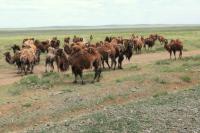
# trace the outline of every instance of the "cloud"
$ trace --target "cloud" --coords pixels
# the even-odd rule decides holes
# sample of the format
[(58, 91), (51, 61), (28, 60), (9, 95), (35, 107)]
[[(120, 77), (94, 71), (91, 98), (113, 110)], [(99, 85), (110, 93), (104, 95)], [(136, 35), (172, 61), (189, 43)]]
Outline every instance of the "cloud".
[(166, 24), (173, 23), (196, 23), (194, 24), (200, 23), (200, 7), (199, 9), (200, 1), (198, 0), (158, 0), (154, 1), (146, 0), (114, 0), (110, 1), (106, 0), (0, 0), (0, 20), (0, 27), (27, 27), (42, 26), (65, 25), (94, 25), (117, 24), (151, 24), (162, 23)]

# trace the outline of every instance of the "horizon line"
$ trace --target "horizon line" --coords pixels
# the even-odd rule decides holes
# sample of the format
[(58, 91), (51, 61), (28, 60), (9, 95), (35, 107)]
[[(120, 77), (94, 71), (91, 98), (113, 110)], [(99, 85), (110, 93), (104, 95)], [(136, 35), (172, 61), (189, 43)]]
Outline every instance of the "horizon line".
[(159, 26), (157, 27), (162, 26), (160, 27), (164, 26), (168, 26), (166, 27), (171, 26), (192, 26), (197, 25), (195, 26), (200, 26), (200, 24), (109, 24), (105, 25), (62, 25), (58, 26), (60, 25), (43, 26), (37, 26), (29, 27), (31, 26), (21, 27), (0, 27), (0, 31), (1, 30), (9, 29), (7, 30), (16, 29), (31, 29), (44, 28), (42, 29), (49, 28), (71, 28), (69, 27), (73, 28), (80, 27), (84, 28), (85, 26), (85, 28), (89, 27), (93, 28), (91, 27), (100, 27), (98, 28), (104, 27), (108, 27), (109, 29), (109, 25), (111, 28), (111, 26), (115, 27), (116, 26), (150, 26), (155, 27)]

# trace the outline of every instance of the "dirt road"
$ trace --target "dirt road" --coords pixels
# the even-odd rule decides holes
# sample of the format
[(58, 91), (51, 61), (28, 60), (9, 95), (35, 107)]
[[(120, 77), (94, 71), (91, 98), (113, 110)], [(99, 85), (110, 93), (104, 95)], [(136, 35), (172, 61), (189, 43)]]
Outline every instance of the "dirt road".
[[(147, 53), (139, 55), (134, 55), (131, 60), (129, 63), (127, 60), (123, 63), (126, 64), (132, 63), (141, 64), (146, 64), (160, 60), (169, 59), (169, 54), (166, 52), (161, 52), (159, 53)], [(18, 81), (22, 78), (22, 75), (20, 75), (16, 74), (16, 70), (13, 66), (13, 69), (0, 68), (0, 74), (1, 72), (0, 79), (0, 86), (4, 85), (8, 85)], [(183, 53), (183, 57), (193, 56), (196, 55), (200, 54), (200, 50), (195, 50), (191, 51), (187, 51)], [(35, 67), (34, 72), (36, 74), (42, 74), (44, 71), (45, 70), (44, 65), (39, 65)]]

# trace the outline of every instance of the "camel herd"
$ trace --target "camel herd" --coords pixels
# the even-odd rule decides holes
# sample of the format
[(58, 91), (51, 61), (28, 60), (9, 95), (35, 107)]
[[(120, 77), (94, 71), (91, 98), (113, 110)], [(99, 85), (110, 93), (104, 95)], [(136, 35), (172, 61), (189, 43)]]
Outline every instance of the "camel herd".
[(134, 52), (137, 54), (140, 54), (142, 49), (148, 50), (152, 48), (157, 40), (158, 40), (162, 46), (164, 43), (164, 47), (170, 54), (170, 60), (173, 52), (176, 60), (176, 52), (178, 51), (180, 52), (179, 57), (180, 59), (182, 57), (182, 53), (183, 47), (182, 42), (178, 39), (169, 41), (162, 36), (156, 34), (152, 34), (145, 38), (141, 36), (136, 36), (133, 34), (129, 39), (125, 39), (121, 37), (106, 37), (104, 41), (101, 41), (94, 44), (92, 43), (93, 37), (91, 34), (89, 42), (84, 42), (84, 39), (80, 37), (74, 36), (72, 40), (70, 37), (64, 38), (64, 48), (60, 48), (60, 41), (55, 37), (51, 39), (44, 41), (40, 41), (33, 38), (24, 39), (22, 42), (22, 46), (14, 45), (11, 47), (13, 50), (13, 56), (8, 52), (4, 53), (5, 59), (9, 64), (13, 64), (17, 65), (18, 69), (18, 73), (22, 73), (27, 74), (28, 72), (32, 73), (35, 65), (39, 64), (40, 60), (40, 53), (46, 53), (45, 68), (45, 72), (54, 72), (54, 62), (57, 66), (58, 72), (66, 72), (70, 67), (75, 77), (74, 83), (77, 83), (77, 77), (80, 76), (82, 85), (84, 84), (83, 75), (83, 70), (88, 69), (94, 69), (95, 75), (94, 73), (94, 78), (91, 82), (99, 81), (101, 74), (102, 70), (106, 68), (104, 63), (106, 63), (109, 69), (123, 69), (122, 64), (125, 59), (130, 60)]

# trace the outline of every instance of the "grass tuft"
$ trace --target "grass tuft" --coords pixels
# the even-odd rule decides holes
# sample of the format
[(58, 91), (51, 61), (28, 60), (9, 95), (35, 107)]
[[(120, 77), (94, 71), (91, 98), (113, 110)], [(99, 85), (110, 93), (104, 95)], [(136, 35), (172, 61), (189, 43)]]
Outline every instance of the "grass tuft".
[(26, 107), (27, 108), (32, 106), (32, 104), (30, 103), (26, 103), (22, 105), (22, 107)]
[(191, 78), (188, 76), (184, 76), (180, 77), (181, 80), (185, 82), (190, 83), (191, 82)]
[(166, 80), (159, 78), (161, 77), (157, 77), (153, 80), (156, 82), (160, 84), (166, 84), (168, 82)]
[(165, 92), (160, 92), (152, 96), (155, 98), (168, 95), (168, 92), (164, 91)]
[(22, 78), (19, 82), (14, 84), (11, 88), (8, 89), (8, 92), (13, 95), (20, 95), (24, 90), (41, 89), (49, 89), (55, 85), (56, 83), (60, 83), (63, 82), (63, 77), (59, 76), (59, 74), (55, 73), (46, 73), (44, 74), (40, 77), (36, 75), (30, 75)]
[(170, 65), (171, 63), (171, 61), (169, 60), (162, 60), (158, 61), (154, 64), (159, 65)]

